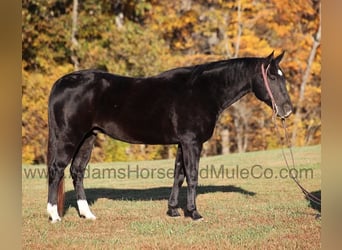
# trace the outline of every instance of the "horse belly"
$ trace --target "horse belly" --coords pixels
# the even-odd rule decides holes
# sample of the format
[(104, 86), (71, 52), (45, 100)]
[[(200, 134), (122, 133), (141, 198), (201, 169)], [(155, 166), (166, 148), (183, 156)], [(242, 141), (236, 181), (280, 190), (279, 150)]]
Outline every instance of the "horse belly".
[(130, 143), (153, 144), (173, 144), (178, 143), (177, 137), (174, 129), (170, 120), (166, 114), (161, 113), (157, 114), (158, 113), (152, 114), (147, 111), (141, 111), (131, 112), (126, 110), (119, 112), (113, 112), (105, 116), (106, 118), (102, 119), (101, 126), (106, 134), (107, 134), (115, 139), (121, 140)]
[(109, 122), (104, 127), (104, 132), (113, 138), (130, 143), (145, 144), (174, 144), (178, 142), (176, 137), (173, 132), (169, 129), (162, 129), (155, 126), (149, 126), (145, 124), (119, 123), (113, 122)]

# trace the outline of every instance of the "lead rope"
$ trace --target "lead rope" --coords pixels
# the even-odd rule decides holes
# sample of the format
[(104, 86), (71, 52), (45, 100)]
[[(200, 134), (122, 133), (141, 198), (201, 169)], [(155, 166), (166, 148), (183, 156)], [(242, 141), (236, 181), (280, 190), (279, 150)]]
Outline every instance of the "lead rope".
[(273, 114), (272, 115), (272, 119), (274, 123), (276, 130), (282, 145), (281, 150), (282, 148), (282, 154), (289, 172), (290, 176), (301, 190), (304, 194), (307, 199), (313, 202), (318, 205), (321, 205), (321, 199), (312, 194), (303, 187), (299, 182), (297, 178), (293, 175), (291, 169), (295, 169), (295, 165), (293, 153), (292, 148), (288, 134), (286, 125), (285, 120), (286, 119), (282, 118), (282, 123), (284, 131), (286, 143), (287, 143), (287, 148), (289, 149), (291, 158), (292, 166), (290, 169), (290, 165), (287, 159), (284, 149), (285, 146), (278, 126), (276, 121), (277, 109), (273, 95), (271, 90), (269, 84), (267, 77), (267, 72), (269, 68), (269, 64), (266, 69), (265, 71), (264, 64), (261, 65), (262, 74), (265, 86), (270, 97), (271, 98)]

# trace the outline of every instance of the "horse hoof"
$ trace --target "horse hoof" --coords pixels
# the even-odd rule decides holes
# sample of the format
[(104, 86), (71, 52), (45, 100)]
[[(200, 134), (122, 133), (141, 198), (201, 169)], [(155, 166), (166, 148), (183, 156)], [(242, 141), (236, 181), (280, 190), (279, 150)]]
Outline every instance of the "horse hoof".
[(169, 208), (167, 212), (167, 216), (168, 215), (171, 217), (179, 217), (180, 215), (180, 214), (176, 208)]
[(62, 220), (61, 219), (60, 217), (56, 218), (51, 218), (50, 216), (50, 220), (52, 224), (54, 224)]
[(82, 214), (79, 216), (88, 220), (96, 220), (96, 216), (94, 215), (90, 212), (91, 213), (84, 214)]
[(190, 217), (195, 221), (199, 221), (203, 220), (203, 217), (199, 214), (197, 210), (190, 211), (186, 210), (185, 213), (185, 217)]

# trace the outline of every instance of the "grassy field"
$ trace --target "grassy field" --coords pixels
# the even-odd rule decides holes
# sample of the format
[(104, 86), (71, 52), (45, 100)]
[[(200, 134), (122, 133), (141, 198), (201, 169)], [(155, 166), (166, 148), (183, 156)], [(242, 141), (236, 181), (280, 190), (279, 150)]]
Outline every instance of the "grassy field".
[[(205, 220), (197, 222), (183, 216), (175, 219), (166, 216), (167, 202), (173, 181), (172, 176), (173, 160), (95, 164), (89, 164), (85, 181), (86, 191), (92, 212), (97, 216), (97, 220), (89, 221), (78, 217), (76, 202), (68, 167), (66, 171), (66, 196), (65, 213), (61, 223), (50, 224), (46, 213), (47, 191), (47, 181), (45, 177), (46, 166), (23, 166), (22, 175), (22, 245), (24, 249), (46, 249), (51, 248), (70, 249), (206, 249), (319, 249), (321, 245), (320, 241), (321, 220), (318, 215), (321, 207), (314, 207), (306, 200), (301, 192), (288, 175), (280, 150), (267, 151), (202, 158), (200, 164), (200, 176), (197, 200), (198, 209)], [(294, 148), (297, 172), (301, 182), (307, 189), (320, 195), (321, 185), (321, 146)], [(182, 215), (186, 197), (186, 188), (182, 188), (180, 196), (180, 211)]]

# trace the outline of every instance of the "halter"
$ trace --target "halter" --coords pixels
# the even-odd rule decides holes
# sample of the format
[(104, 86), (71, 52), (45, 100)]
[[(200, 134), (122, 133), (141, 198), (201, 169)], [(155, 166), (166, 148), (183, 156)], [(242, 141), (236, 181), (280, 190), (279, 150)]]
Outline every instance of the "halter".
[(290, 142), (289, 138), (285, 121), (285, 118), (282, 118), (282, 123), (286, 140), (287, 146), (290, 152), (291, 160), (292, 164), (292, 168), (290, 168), (290, 165), (285, 154), (284, 148), (285, 146), (280, 133), (278, 126), (276, 122), (277, 108), (268, 80), (267, 76), (267, 72), (269, 68), (270, 65), (267, 66), (265, 71), (264, 64), (262, 64), (261, 67), (262, 74), (265, 86), (268, 93), (271, 99), (272, 105), (273, 114), (272, 115), (273, 120), (279, 139), (282, 143), (282, 154), (289, 172), (290, 176), (301, 190), (304, 194), (307, 199), (319, 205), (320, 207), (321, 203), (321, 199), (312, 194), (308, 191), (300, 184), (298, 179), (293, 175), (291, 169), (295, 169), (295, 165), (294, 158), (292, 150), (292, 146)]
[(273, 114), (276, 115), (277, 111), (277, 107), (271, 90), (269, 84), (267, 77), (267, 72), (269, 68), (270, 65), (268, 65), (265, 71), (264, 65), (263, 63), (261, 67), (262, 73), (262, 74), (265, 86), (268, 93), (271, 99), (272, 105)]

